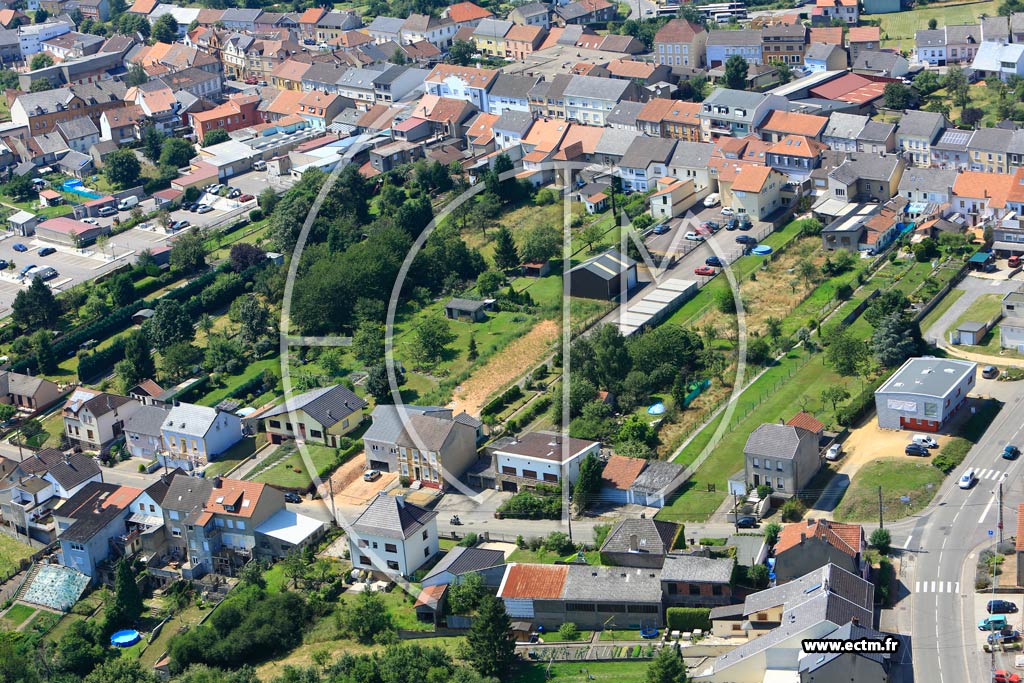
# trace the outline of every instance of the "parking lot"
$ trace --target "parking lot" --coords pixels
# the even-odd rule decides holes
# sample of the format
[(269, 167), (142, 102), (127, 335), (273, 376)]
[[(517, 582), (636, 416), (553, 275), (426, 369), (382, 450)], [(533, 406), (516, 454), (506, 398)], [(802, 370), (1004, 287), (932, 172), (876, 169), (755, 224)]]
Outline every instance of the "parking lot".
[[(738, 235), (745, 235), (759, 241), (771, 233), (771, 225), (755, 221), (749, 231), (731, 230), (724, 229), (731, 216), (722, 216), (721, 206), (707, 208), (698, 204), (699, 211), (689, 212), (684, 217), (671, 219), (668, 223), (668, 231), (659, 235), (650, 233), (644, 242), (649, 252), (680, 263), (684, 257), (699, 249), (698, 258), (686, 259), (686, 267), (697, 268), (703, 265), (706, 258), (716, 254), (727, 265), (744, 254), (744, 245), (735, 242)], [(700, 232), (700, 226), (709, 221), (717, 222), (721, 227), (718, 231), (711, 235), (704, 234), (702, 240), (685, 239), (688, 232)]]
[[(976, 624), (989, 615), (987, 611), (987, 604), (989, 600), (994, 599), (1005, 600), (1013, 603), (1019, 607), (1024, 603), (1024, 594), (1016, 593), (1009, 594), (1001, 592), (997, 594), (977, 593), (974, 600), (974, 612), (967, 615)], [(1015, 672), (1014, 661), (1019, 651), (1012, 649), (1008, 646), (1004, 649), (997, 645), (995, 653), (996, 668)], [(1022, 615), (1019, 611), (1005, 615), (1008, 626), (1019, 632), (1022, 628)], [(977, 649), (983, 653), (989, 633), (976, 628), (974, 630), (977, 635)]]

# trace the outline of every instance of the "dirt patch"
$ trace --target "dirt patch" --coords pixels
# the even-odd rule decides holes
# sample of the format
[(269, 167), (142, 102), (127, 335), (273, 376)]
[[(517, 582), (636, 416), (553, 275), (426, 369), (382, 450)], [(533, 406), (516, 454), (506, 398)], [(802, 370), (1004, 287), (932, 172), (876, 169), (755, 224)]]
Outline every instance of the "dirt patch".
[(486, 364), (475, 372), (466, 382), (455, 389), (453, 401), (448, 405), (456, 412), (463, 411), (475, 416), (479, 415), (481, 407), (498, 391), (509, 385), (542, 360), (559, 334), (559, 326), (554, 320), (543, 320), (536, 325), (525, 335), (509, 344), (506, 348), (490, 358)]
[[(938, 453), (939, 449), (931, 449), (932, 455), (927, 458), (905, 456), (904, 449), (911, 440), (914, 432), (879, 429), (876, 419), (872, 419), (863, 425), (852, 429), (848, 437), (843, 443), (844, 454), (839, 463), (839, 473), (847, 475), (852, 479), (859, 469), (871, 461), (882, 458), (895, 458), (918, 462), (929, 460)], [(943, 447), (951, 437), (943, 434), (929, 434)]]
[(765, 321), (771, 316), (781, 321), (811, 292), (819, 286), (821, 279), (809, 283), (797, 274), (797, 266), (808, 261), (819, 268), (825, 261), (826, 255), (820, 248), (820, 242), (815, 238), (803, 238), (787, 249), (773, 261), (765, 261), (768, 269), (756, 271), (757, 280), (748, 279), (739, 286), (745, 303), (746, 322), (749, 330), (757, 330), (761, 335), (766, 333)]
[[(375, 481), (369, 482), (363, 480), (362, 475), (365, 469), (365, 459), (357, 455), (337, 469), (331, 477), (331, 486), (333, 487), (335, 504), (343, 506), (362, 506), (380, 491), (386, 490), (397, 483), (398, 473), (382, 473), (381, 477)], [(330, 490), (325, 483), (322, 487), (322, 494), (326, 494)]]

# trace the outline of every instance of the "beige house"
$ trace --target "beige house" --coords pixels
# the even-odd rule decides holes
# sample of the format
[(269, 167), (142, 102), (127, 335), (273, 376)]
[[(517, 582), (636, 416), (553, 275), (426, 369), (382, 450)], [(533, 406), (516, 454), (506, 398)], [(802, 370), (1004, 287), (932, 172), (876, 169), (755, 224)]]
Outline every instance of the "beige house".
[(651, 215), (658, 221), (663, 221), (682, 214), (697, 202), (697, 197), (692, 179), (680, 180), (670, 177), (664, 177), (656, 179), (656, 191), (649, 197)]
[(53, 382), (40, 377), (34, 377), (17, 373), (4, 371), (0, 373), (0, 403), (12, 404), (17, 408), (34, 412), (45, 408), (53, 404), (60, 399), (62, 394), (58, 385)]
[(65, 434), (70, 443), (85, 450), (101, 451), (122, 435), (125, 420), (142, 407), (141, 403), (128, 397), (79, 387), (69, 397), (62, 410)]
[(782, 191), (787, 179), (783, 174), (768, 167), (749, 163), (739, 163), (716, 159), (717, 164), (711, 170), (717, 177), (723, 206), (731, 206), (738, 216), (747, 216), (752, 220), (763, 220), (784, 206)]
[(668, 22), (656, 33), (653, 48), (655, 63), (668, 66), (687, 66), (701, 69), (704, 65), (708, 33), (702, 26), (677, 18)]
[(317, 443), (337, 448), (339, 438), (352, 431), (362, 422), (367, 402), (342, 385), (335, 386), (316, 389), (294, 397), (279, 406), (274, 407), (256, 416), (264, 422), (264, 428), (271, 443), (280, 443), (287, 439), (298, 439), (308, 443)]

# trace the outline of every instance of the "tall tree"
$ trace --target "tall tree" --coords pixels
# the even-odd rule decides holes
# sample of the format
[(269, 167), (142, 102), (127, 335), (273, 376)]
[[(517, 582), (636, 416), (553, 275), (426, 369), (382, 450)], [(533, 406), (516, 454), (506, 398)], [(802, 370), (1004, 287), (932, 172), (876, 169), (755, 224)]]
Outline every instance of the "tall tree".
[(549, 225), (538, 225), (525, 232), (520, 240), (519, 249), (520, 259), (524, 262), (545, 262), (557, 256), (562, 248), (562, 233), (556, 228)]
[(116, 306), (125, 306), (135, 301), (135, 290), (130, 273), (120, 273), (109, 280), (107, 286), (110, 293), (112, 302)]
[(195, 155), (195, 150), (191, 143), (182, 138), (169, 138), (164, 142), (158, 163), (162, 166), (176, 169), (188, 166), (191, 160)]
[(173, 268), (187, 274), (191, 274), (201, 270), (206, 267), (205, 255), (206, 257), (205, 240), (196, 228), (182, 235), (178, 236), (173, 242), (170, 254), (170, 263)]
[(119, 149), (109, 153), (104, 162), (104, 174), (109, 182), (116, 187), (122, 189), (132, 187), (139, 182), (141, 171), (141, 165), (133, 150), (129, 149)]
[(911, 92), (909, 88), (901, 83), (897, 82), (891, 82), (886, 85), (883, 92), (885, 106), (890, 109), (897, 110), (903, 110), (909, 107), (911, 103)]
[(124, 359), (122, 363), (126, 363), (125, 372), (130, 374), (123, 378), (129, 388), (140, 381), (154, 378), (156, 374), (156, 369), (151, 350), (151, 346), (145, 334), (139, 329), (129, 334), (125, 342)]
[(893, 312), (882, 320), (874, 332), (871, 344), (873, 355), (880, 364), (888, 368), (895, 368), (917, 352), (921, 346), (921, 333), (918, 324), (900, 312)]
[(863, 342), (853, 337), (851, 333), (844, 328), (833, 334), (829, 340), (825, 358), (840, 375), (851, 376), (857, 374), (859, 366), (867, 357), (867, 350)]
[(679, 647), (673, 643), (667, 643), (659, 651), (648, 667), (645, 680), (646, 683), (688, 683), (689, 679)]
[(110, 633), (119, 629), (132, 626), (142, 614), (144, 607), (141, 594), (137, 585), (135, 575), (127, 559), (123, 558), (117, 564), (113, 597), (107, 604), (105, 610), (105, 628)]
[(462, 40), (456, 40), (448, 50), (447, 59), (449, 63), (461, 66), (468, 66), (472, 61), (473, 56), (476, 52), (476, 48), (474, 44), (470, 42)]
[(476, 616), (466, 636), (466, 658), (477, 672), (484, 676), (501, 678), (506, 677), (511, 673), (515, 656), (515, 643), (511, 636), (511, 623), (502, 601), (494, 596), (486, 595), (480, 602)]
[(174, 43), (178, 37), (178, 26), (177, 21), (171, 14), (164, 14), (157, 19), (152, 25), (151, 35), (154, 41), (165, 43)]
[(250, 294), (243, 294), (239, 311), (240, 317), (240, 335), (243, 341), (250, 346), (266, 334), (270, 317), (267, 307), (256, 297)]
[(421, 323), (415, 332), (415, 353), (424, 363), (433, 363), (438, 361), (449, 344), (457, 337), (452, 331), (448, 319), (438, 315), (429, 317)]
[(167, 137), (162, 133), (153, 125), (147, 125), (143, 132), (142, 147), (143, 154), (153, 163), (157, 163), (163, 148), (163, 144)]
[[(205, 135), (202, 142), (202, 147), (207, 147), (228, 141), (230, 137), (227, 131), (221, 128), (217, 128), (212, 130)], [(273, 192), (272, 188), (267, 188), (272, 192)], [(269, 211), (269, 209), (264, 209), (265, 211)]]
[(510, 270), (518, 266), (520, 262), (518, 253), (510, 231), (507, 227), (501, 225), (495, 239), (494, 261), (497, 268), (504, 271)]
[(578, 476), (573, 489), (573, 502), (576, 509), (581, 513), (587, 509), (594, 501), (601, 490), (603, 466), (601, 461), (591, 452), (583, 460), (580, 464)]
[(385, 337), (385, 326), (376, 320), (367, 320), (359, 323), (353, 335), (352, 350), (356, 358), (365, 365), (369, 366), (380, 363), (384, 359)]
[(30, 67), (33, 71), (45, 68), (53, 65), (53, 59), (48, 53), (38, 53), (33, 56), (30, 63)]
[(727, 88), (738, 90), (745, 90), (747, 85), (747, 79), (749, 67), (746, 59), (740, 55), (734, 54), (727, 59), (725, 66), (725, 83)]
[(12, 316), (15, 322), (31, 328), (52, 328), (58, 321), (61, 311), (60, 303), (40, 277), (36, 276), (27, 289), (20, 290), (14, 300), (12, 307)]
[(130, 67), (125, 80), (126, 84), (130, 87), (136, 87), (147, 83), (149, 78), (148, 75), (140, 64), (135, 64)]
[(31, 335), (31, 342), (32, 348), (35, 354), (37, 369), (38, 373), (53, 373), (57, 368), (57, 360), (52, 347), (53, 339), (50, 332), (41, 328)]
[(189, 342), (194, 339), (195, 333), (190, 317), (181, 303), (175, 300), (164, 298), (156, 305), (154, 314), (145, 324), (143, 329), (153, 346), (162, 352), (171, 346), (183, 342)]

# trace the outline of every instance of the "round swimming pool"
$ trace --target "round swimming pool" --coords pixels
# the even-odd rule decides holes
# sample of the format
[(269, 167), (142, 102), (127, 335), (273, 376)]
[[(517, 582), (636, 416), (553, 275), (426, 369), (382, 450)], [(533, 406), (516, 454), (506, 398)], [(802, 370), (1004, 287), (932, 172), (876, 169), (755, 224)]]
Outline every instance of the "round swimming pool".
[(766, 255), (771, 254), (773, 250), (771, 246), (767, 245), (760, 245), (752, 248), (752, 253), (758, 255)]
[(115, 632), (111, 637), (111, 645), (117, 647), (129, 647), (137, 643), (141, 638), (141, 637), (138, 631), (133, 629), (128, 629)]

